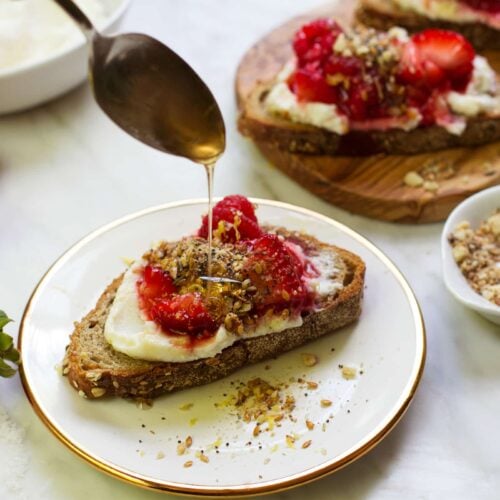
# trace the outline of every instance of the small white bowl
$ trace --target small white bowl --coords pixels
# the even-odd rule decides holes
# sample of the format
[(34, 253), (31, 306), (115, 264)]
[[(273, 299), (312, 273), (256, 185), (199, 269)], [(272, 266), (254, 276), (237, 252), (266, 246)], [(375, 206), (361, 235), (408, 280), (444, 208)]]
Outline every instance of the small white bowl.
[(469, 222), (473, 228), (477, 228), (481, 222), (488, 218), (500, 205), (500, 185), (482, 191), (468, 198), (454, 209), (446, 221), (441, 238), (441, 248), (444, 280), (447, 287), (454, 297), (466, 306), (474, 310), (492, 322), (500, 325), (500, 308), (474, 291), (467, 282), (454, 259), (452, 253), (452, 247), (448, 241), (448, 237), (459, 223), (465, 220)]
[[(17, 66), (13, 68), (0, 71), (0, 115), (24, 110), (45, 102), (58, 96), (77, 86), (85, 80), (87, 73), (87, 47), (82, 37), (82, 41), (68, 46), (42, 59)], [(103, 0), (105, 4), (109, 4), (111, 9), (116, 4), (111, 14), (101, 26), (101, 31), (105, 33), (111, 32), (117, 28), (131, 0)]]

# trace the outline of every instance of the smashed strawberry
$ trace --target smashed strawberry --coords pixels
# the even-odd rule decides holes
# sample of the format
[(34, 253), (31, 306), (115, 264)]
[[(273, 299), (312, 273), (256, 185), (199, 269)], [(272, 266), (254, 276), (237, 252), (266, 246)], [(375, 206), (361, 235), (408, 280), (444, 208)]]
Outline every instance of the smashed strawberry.
[(297, 60), (297, 69), (288, 81), (289, 88), (296, 94), (298, 99), (305, 102), (312, 101), (333, 104), (338, 98), (337, 91), (325, 81), (324, 65), (332, 53), (332, 46), (342, 30), (336, 22), (330, 19), (318, 19), (303, 26), (294, 37), (293, 45)]
[(140, 297), (144, 300), (149, 300), (170, 295), (176, 292), (176, 288), (170, 275), (162, 269), (158, 267), (147, 265), (144, 269), (142, 278), (137, 281), (137, 289)]
[(338, 35), (343, 31), (340, 27), (333, 19), (321, 18), (304, 25), (296, 34), (293, 41), (293, 47), (298, 59), (299, 67), (302, 67), (309, 62), (316, 62), (327, 58), (332, 53), (332, 46)]
[(291, 89), (296, 95), (298, 100), (304, 102), (320, 102), (330, 104), (335, 103), (338, 99), (337, 93), (334, 87), (327, 84), (323, 75), (321, 72), (310, 71), (299, 69), (291, 76), (288, 82)]
[(217, 328), (217, 324), (210, 315), (200, 295), (195, 293), (178, 295), (176, 286), (169, 274), (159, 267), (148, 265), (144, 267), (142, 276), (137, 282), (137, 290), (140, 306), (150, 320), (155, 321), (165, 333), (179, 333), (186, 334), (201, 338), (212, 335)]
[[(226, 242), (235, 242), (241, 240), (251, 239), (259, 237), (262, 233), (255, 215), (254, 207), (248, 199), (240, 195), (231, 195), (225, 197), (213, 207), (213, 213), (212, 228), (221, 241)], [(203, 238), (208, 238), (208, 217), (206, 214), (202, 220), (202, 224), (197, 234)], [(223, 231), (219, 231), (222, 221)]]
[(494, 14), (500, 14), (500, 0), (461, 0), (461, 2), (465, 4), (471, 8), (475, 10), (486, 12)]
[(287, 309), (296, 310), (301, 310), (308, 304), (309, 294), (306, 286), (303, 281), (304, 268), (300, 259), (278, 236), (271, 234), (265, 234), (251, 243), (250, 254), (244, 266), (244, 270), (258, 291), (257, 296), (256, 311), (261, 313), (270, 310), (277, 312)]
[(450, 31), (434, 29), (429, 29), (413, 35), (403, 50), (399, 78), (404, 82), (416, 86), (422, 86), (433, 88), (449, 82), (453, 90), (464, 91), (472, 75), (475, 52), (471, 44), (460, 34)]
[(149, 311), (151, 319), (161, 326), (164, 331), (173, 333), (186, 334), (199, 338), (204, 338), (212, 335), (218, 329), (218, 324), (212, 317), (207, 309), (200, 293), (188, 293), (180, 295), (173, 295), (168, 298), (158, 299), (154, 301)]

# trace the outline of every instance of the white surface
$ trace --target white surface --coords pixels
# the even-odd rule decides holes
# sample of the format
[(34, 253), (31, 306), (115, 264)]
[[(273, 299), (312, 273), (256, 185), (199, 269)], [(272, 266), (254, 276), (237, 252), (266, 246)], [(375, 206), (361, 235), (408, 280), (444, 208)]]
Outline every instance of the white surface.
[[(6, 0), (9, 5), (18, 4), (18, 11), (26, 10), (28, 14), (15, 17), (7, 10), (2, 14), (13, 17), (8, 23), (4, 18), (0, 24), (1, 31), (0, 41), (5, 52), (12, 59), (19, 58), (19, 64), (14, 66), (4, 61), (0, 69), (0, 114), (9, 113), (26, 109), (47, 101), (72, 89), (85, 79), (87, 72), (87, 53), (84, 36), (70, 23), (63, 23), (57, 30), (52, 23), (60, 23), (59, 18), (48, 14), (60, 14), (47, 2), (48, 6), (53, 8), (47, 11), (42, 8), (44, 4), (33, 6), (20, 1)], [(89, 17), (99, 29), (105, 33), (110, 33), (119, 26), (121, 18), (128, 4), (128, 0), (103, 0), (102, 4), (106, 15), (105, 19), (93, 19), (93, 10), (87, 10)], [(43, 29), (37, 23), (45, 19), (48, 21), (46, 43), (41, 43)], [(6, 57), (0, 49), (0, 57)], [(9, 36), (8, 28), (14, 32)]]
[[(42, 412), (64, 437), (97, 461), (122, 470), (128, 475), (193, 492), (193, 488), (211, 488), (214, 493), (224, 488), (258, 487), (296, 475), (301, 476), (351, 457), (387, 428), (411, 395), (421, 366), (424, 344), (418, 307), (393, 268), (370, 245), (343, 227), (335, 227), (327, 220), (286, 207), (277, 207), (259, 203), (257, 213), (260, 222), (295, 230), (306, 230), (321, 240), (353, 251), (365, 261), (367, 268), (362, 318), (353, 325), (279, 357), (247, 368), (221, 381), (156, 400), (152, 408), (145, 412), (123, 400), (89, 402), (83, 399), (53, 367), (60, 364), (74, 319), (84, 316), (94, 305), (96, 294), (125, 267), (118, 255), (140, 255), (146, 250), (141, 242), (156, 241), (166, 235), (176, 241), (197, 227), (206, 208), (204, 202), (167, 208), (141, 215), (97, 234), (72, 250), (59, 261), (35, 294), (25, 323), (21, 347), (27, 381)], [(238, 420), (227, 407), (213, 407), (228, 399), (223, 394), (235, 394), (234, 385), (262, 376), (273, 385), (287, 383), (292, 376), (320, 383), (316, 391), (291, 383), (288, 390), (295, 398), (294, 422), (285, 418), (273, 433), (263, 431), (257, 438), (252, 435), (256, 422), (245, 423)], [(199, 463), (193, 455), (217, 440), (223, 445), (219, 453), (205, 451), (210, 464)], [(177, 439), (184, 440), (190, 434), (194, 443), (188, 454), (177, 456)], [(355, 367), (361, 372), (351, 380), (344, 379), (339, 365)], [(319, 363), (310, 369), (304, 366), (300, 353), (317, 355)], [(296, 448), (286, 447), (286, 435), (297, 435)], [(168, 468), (156, 456), (159, 451), (165, 454)], [(195, 405), (188, 411), (178, 410), (186, 402)], [(313, 431), (306, 429), (306, 419), (316, 423)], [(324, 408), (319, 403), (324, 399), (332, 401), (332, 406)], [(189, 459), (196, 463), (189, 470), (182, 466)], [(313, 442), (306, 450), (300, 447), (308, 439)], [(378, 291), (382, 285), (385, 291), (383, 299)], [(192, 418), (198, 421), (193, 427), (189, 423)]]
[(493, 214), (500, 208), (500, 185), (483, 191), (467, 199), (455, 208), (446, 221), (441, 238), (441, 249), (444, 280), (450, 292), (461, 302), (484, 316), (495, 323), (500, 325), (500, 308), (483, 297), (472, 289), (460, 270), (452, 254), (452, 248), (447, 238), (454, 230), (457, 225), (463, 221), (468, 221), (473, 229), (477, 229), (481, 223)]
[[(372, 240), (394, 260), (411, 283), (423, 308), (428, 334), (428, 353), (426, 369), (414, 401), (404, 419), (380, 445), (361, 460), (331, 476), (310, 485), (270, 497), (279, 500), (383, 499), (497, 499), (500, 488), (500, 456), (498, 418), (500, 411), (500, 334), (497, 327), (459, 303), (445, 289), (441, 274), (440, 247), (441, 224), (414, 226), (383, 223), (350, 214), (320, 201), (266, 163), (253, 147), (236, 133), (233, 76), (238, 60), (255, 39), (294, 14), (322, 4), (324, 0), (283, 1), (256, 0), (241, 2), (230, 0), (142, 0), (133, 2), (124, 24), (129, 31), (144, 31), (158, 37), (189, 60), (213, 90), (222, 108), (228, 127), (228, 149), (216, 172), (215, 194), (237, 193), (284, 200), (317, 210), (351, 226)], [(166, 156), (127, 137), (100, 113), (85, 86), (53, 103), (29, 112), (0, 119), (0, 305), (18, 321), (31, 291), (50, 264), (82, 235), (117, 217), (148, 206), (184, 198), (206, 196), (205, 174), (200, 168), (181, 159)], [(15, 456), (27, 459), (26, 474), (20, 474), (15, 494), (3, 480), (20, 469), (0, 469), (0, 498), (53, 500), (162, 499), (160, 494), (143, 491), (101, 474), (73, 455), (49, 433), (33, 412), (17, 379), (0, 380), (0, 404), (26, 435)], [(0, 450), (5, 450), (5, 438), (0, 436)], [(15, 333), (16, 325), (8, 325), (8, 331)]]

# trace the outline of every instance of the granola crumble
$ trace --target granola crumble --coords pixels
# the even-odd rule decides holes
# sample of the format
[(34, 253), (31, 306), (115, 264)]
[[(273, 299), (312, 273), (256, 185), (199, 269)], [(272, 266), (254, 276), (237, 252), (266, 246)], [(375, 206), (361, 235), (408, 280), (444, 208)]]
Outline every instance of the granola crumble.
[(468, 221), (463, 221), (457, 225), (448, 238), (452, 248), (452, 254), (462, 273), (474, 291), (495, 305), (500, 306), (500, 208), (497, 208), (496, 212), (480, 224), (475, 231)]

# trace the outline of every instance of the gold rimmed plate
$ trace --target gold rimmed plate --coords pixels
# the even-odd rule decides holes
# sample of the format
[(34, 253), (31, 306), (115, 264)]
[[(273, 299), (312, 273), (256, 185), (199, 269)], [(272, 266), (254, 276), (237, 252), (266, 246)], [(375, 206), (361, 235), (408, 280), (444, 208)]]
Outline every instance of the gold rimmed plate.
[[(90, 310), (106, 285), (126, 268), (122, 258), (140, 257), (152, 242), (162, 239), (174, 240), (194, 231), (206, 209), (206, 200), (185, 201), (151, 208), (123, 218), (93, 232), (71, 248), (50, 268), (35, 290), (26, 308), (21, 326), (19, 343), (23, 356), (22, 380), (26, 393), (37, 414), (58, 439), (90, 464), (111, 475), (139, 486), (161, 491), (204, 496), (237, 496), (269, 493), (303, 484), (335, 471), (362, 456), (387, 435), (404, 413), (413, 397), (422, 373), (425, 356), (425, 332), (419, 306), (407, 282), (388, 258), (371, 243), (351, 229), (320, 214), (284, 203), (256, 199), (259, 221), (295, 230), (304, 230), (324, 241), (343, 247), (361, 256), (367, 265), (366, 285), (362, 316), (357, 323), (268, 362), (250, 366), (221, 381), (158, 398), (151, 408), (145, 409), (120, 399), (87, 400), (79, 396), (58, 370), (74, 323)], [(296, 400), (295, 409), (273, 429), (254, 435), (255, 422), (245, 422), (228, 402), (239, 384), (256, 377), (281, 387), (283, 396), (290, 395)], [(303, 362), (303, 353), (316, 355), (319, 363), (308, 367)], [(193, 444), (182, 454), (178, 454), (178, 444), (190, 436)], [(342, 367), (353, 368), (354, 377), (344, 371)]]

